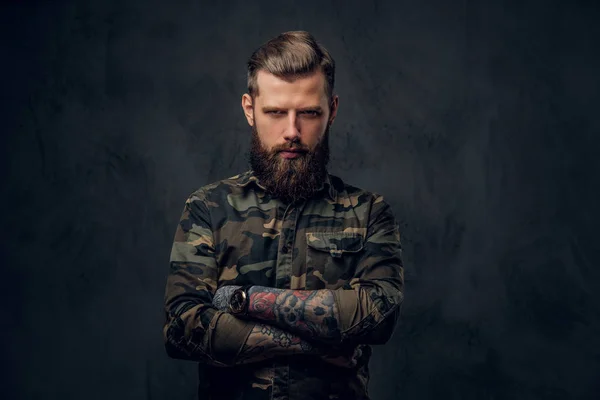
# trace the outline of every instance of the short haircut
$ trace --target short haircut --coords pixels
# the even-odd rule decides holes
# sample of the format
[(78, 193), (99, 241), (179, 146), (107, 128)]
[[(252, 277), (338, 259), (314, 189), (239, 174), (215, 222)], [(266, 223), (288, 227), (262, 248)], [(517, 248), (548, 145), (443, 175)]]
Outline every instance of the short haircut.
[(327, 50), (309, 33), (305, 31), (289, 31), (281, 34), (265, 43), (253, 53), (248, 61), (247, 82), (249, 95), (254, 98), (258, 95), (257, 76), (259, 69), (281, 78), (291, 78), (312, 73), (320, 67), (325, 77), (325, 92), (329, 100), (333, 100), (333, 93), (335, 78), (335, 62)]

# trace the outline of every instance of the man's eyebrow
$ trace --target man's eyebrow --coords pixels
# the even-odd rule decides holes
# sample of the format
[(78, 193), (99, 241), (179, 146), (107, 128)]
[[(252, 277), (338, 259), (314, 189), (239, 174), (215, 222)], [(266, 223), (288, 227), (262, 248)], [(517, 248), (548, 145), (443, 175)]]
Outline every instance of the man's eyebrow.
[[(311, 111), (322, 112), (322, 109), (323, 110), (321, 106), (310, 106), (306, 107), (303, 107), (296, 110), (302, 112), (307, 111)], [(272, 111), (285, 111), (286, 109), (282, 107), (272, 106), (263, 106), (262, 109), (263, 112)]]
[(263, 106), (262, 109), (263, 112), (270, 111), (280, 111), (284, 110), (283, 108), (274, 106)]
[(300, 108), (297, 110), (301, 112), (306, 111), (311, 111), (322, 112), (322, 107), (320, 106), (311, 106), (307, 107)]

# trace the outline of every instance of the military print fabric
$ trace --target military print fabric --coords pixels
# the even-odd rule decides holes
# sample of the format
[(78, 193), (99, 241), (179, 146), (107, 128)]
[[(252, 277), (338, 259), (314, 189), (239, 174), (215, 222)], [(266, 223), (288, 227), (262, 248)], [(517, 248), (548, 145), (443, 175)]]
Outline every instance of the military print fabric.
[[(370, 344), (384, 344), (393, 332), (403, 299), (403, 274), (399, 231), (391, 209), (381, 196), (348, 185), (330, 174), (321, 191), (309, 201), (296, 204), (285, 204), (269, 195), (250, 171), (203, 187), (192, 194), (187, 200), (174, 238), (165, 298), (166, 321), (164, 331), (167, 351), (172, 357), (198, 361), (202, 372), (200, 378), (209, 380), (204, 398), (233, 399), (367, 399), (368, 363), (371, 353)], [(355, 369), (336, 368), (315, 357), (297, 356), (245, 365), (230, 365), (216, 355), (214, 347), (215, 324), (222, 312), (212, 307), (213, 294), (221, 285), (245, 285), (249, 284), (287, 289), (333, 289), (339, 309), (339, 322), (343, 344), (361, 347), (363, 359)], [(249, 332), (228, 332), (242, 342)]]

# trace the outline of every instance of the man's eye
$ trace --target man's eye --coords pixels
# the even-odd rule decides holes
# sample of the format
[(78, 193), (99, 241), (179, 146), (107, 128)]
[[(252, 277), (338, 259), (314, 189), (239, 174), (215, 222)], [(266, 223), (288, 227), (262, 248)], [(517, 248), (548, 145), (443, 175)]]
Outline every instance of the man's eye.
[(315, 117), (319, 115), (319, 112), (317, 111), (307, 111), (303, 112), (303, 114), (313, 117)]

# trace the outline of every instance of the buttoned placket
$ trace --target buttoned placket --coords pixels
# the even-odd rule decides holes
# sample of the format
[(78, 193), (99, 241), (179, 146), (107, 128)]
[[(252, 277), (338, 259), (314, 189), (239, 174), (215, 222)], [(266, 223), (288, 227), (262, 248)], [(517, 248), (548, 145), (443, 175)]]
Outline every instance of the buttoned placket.
[(286, 208), (281, 218), (282, 222), (278, 248), (278, 254), (275, 275), (275, 287), (289, 290), (292, 271), (292, 266), (293, 262), (297, 223), (306, 202), (295, 205), (294, 207), (294, 203), (289, 204)]
[[(286, 208), (282, 217), (282, 226), (279, 241), (279, 246), (276, 268), (275, 287), (283, 289), (289, 289), (291, 280), (292, 268), (296, 235), (296, 229), (298, 221), (306, 202), (303, 203), (295, 205), (291, 202)], [(281, 362), (274, 362), (273, 367), (274, 373), (272, 390), (271, 395), (271, 400), (285, 400), (289, 399), (289, 364)]]

